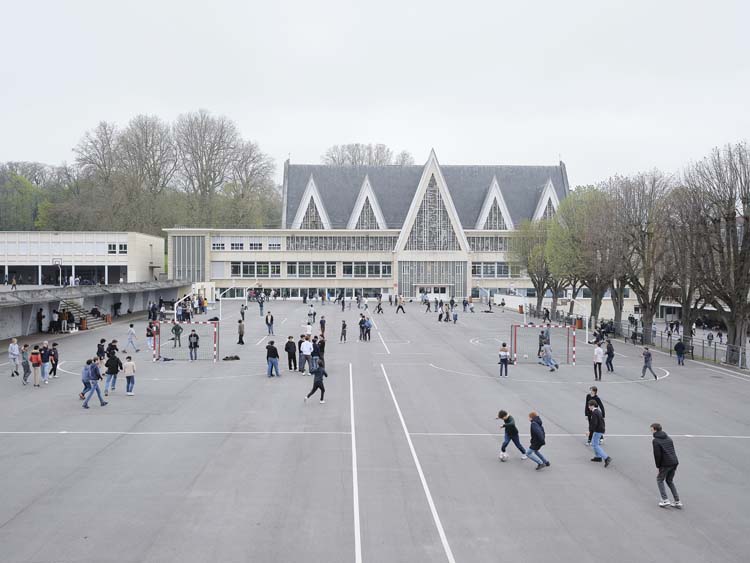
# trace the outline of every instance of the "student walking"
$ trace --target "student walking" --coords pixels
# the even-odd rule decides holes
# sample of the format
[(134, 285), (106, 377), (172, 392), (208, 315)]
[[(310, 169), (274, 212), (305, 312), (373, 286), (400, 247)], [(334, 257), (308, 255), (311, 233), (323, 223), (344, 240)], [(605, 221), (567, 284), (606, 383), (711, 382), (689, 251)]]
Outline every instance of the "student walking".
[(613, 362), (614, 354), (615, 354), (613, 345), (610, 339), (606, 339), (606, 358), (605, 365), (606, 363), (607, 372), (614, 372)]
[(501, 452), (499, 456), (500, 461), (507, 461), (508, 457), (506, 453), (506, 449), (511, 440), (517, 448), (522, 454), (521, 459), (527, 459), (526, 450), (521, 444), (519, 438), (519, 432), (513, 417), (504, 410), (499, 410), (497, 418), (499, 420), (503, 420), (504, 438), (501, 447)]
[(126, 378), (126, 395), (130, 396), (134, 396), (133, 388), (134, 390), (135, 379), (136, 365), (131, 356), (127, 356), (125, 361), (122, 365), (122, 371)]
[(42, 359), (41, 352), (38, 345), (34, 345), (33, 349), (30, 355), (30, 360), (33, 371), (33, 386), (36, 388), (40, 387), (39, 380), (40, 382), (40, 372), (42, 368)]
[(612, 463), (612, 458), (601, 448), (600, 443), (605, 431), (605, 421), (597, 402), (593, 400), (588, 403), (588, 407), (591, 413), (589, 420), (589, 433), (592, 435), (591, 444), (594, 451), (594, 457), (590, 460), (593, 462), (600, 462), (604, 459), (604, 468), (608, 467)]
[(130, 324), (127, 334), (127, 342), (123, 350), (126, 353), (130, 345), (136, 353), (139, 352), (139, 348), (137, 347), (136, 336), (136, 332), (133, 324)]
[(246, 306), (243, 302), (243, 304), (241, 304), (240, 311), (241, 320), (244, 321), (245, 319), (245, 314)]
[(540, 452), (541, 447), (545, 445), (545, 433), (541, 419), (535, 411), (529, 412), (530, 430), (530, 445), (526, 452), (527, 457), (537, 464), (536, 470), (540, 470), (551, 465), (549, 461)]
[(291, 371), (297, 371), (297, 347), (295, 344), (293, 336), (289, 336), (284, 348), (287, 354), (288, 358), (288, 369)]
[(604, 356), (604, 352), (601, 347), (601, 343), (597, 343), (594, 348), (594, 357), (593, 355), (594, 363), (594, 372), (595, 380), (601, 381), (602, 373), (602, 365)]
[[(661, 499), (659, 506), (665, 508), (671, 506), (680, 509), (683, 505), (679, 498), (679, 494), (673, 481), (679, 462), (672, 439), (664, 432), (660, 423), (654, 423), (650, 426), (653, 436), (652, 445), (655, 464), (658, 470), (657, 477), (657, 484)], [(669, 502), (667, 493), (664, 485), (665, 481), (671, 492), (674, 499), (672, 503)]]
[(644, 347), (644, 350), (642, 354), (644, 363), (643, 362), (642, 374), (641, 378), (645, 378), (646, 371), (649, 370), (653, 376), (656, 381), (658, 379), (652, 367), (652, 354), (648, 347)]
[(146, 328), (146, 335), (147, 345), (150, 350), (154, 350), (154, 325), (150, 321)]
[(324, 361), (320, 360), (317, 366), (312, 370), (312, 374), (314, 377), (312, 390), (303, 398), (305, 402), (319, 389), (321, 393), (320, 396), (320, 404), (324, 404), (325, 387), (323, 378), (329, 376), (324, 368)]
[(299, 371), (305, 375), (305, 365), (310, 372), (313, 368), (312, 361), (313, 345), (308, 336), (302, 342), (300, 346), (301, 355), (302, 354), (299, 367)]
[(242, 345), (244, 345), (244, 339), (245, 327), (244, 323), (242, 319), (238, 319), (238, 340), (237, 344)]
[(319, 323), (321, 336), (325, 337), (326, 322), (325, 318), (322, 314)]
[(279, 363), (279, 356), (278, 351), (274, 344), (274, 341), (270, 341), (266, 347), (267, 371), (267, 377), (272, 377), (275, 369), (276, 376), (280, 378)]
[(115, 353), (110, 353), (105, 363), (106, 371), (106, 378), (104, 391), (104, 395), (108, 397), (110, 385), (113, 393), (115, 391), (116, 387), (117, 374), (121, 371), (123, 367), (122, 363)]
[(680, 338), (676, 344), (675, 344), (674, 348), (677, 358), (678, 365), (684, 366), (684, 359), (686, 348), (685, 344), (683, 342)]
[(81, 376), (81, 380), (83, 385), (83, 389), (79, 394), (79, 399), (82, 400), (84, 399), (87, 392), (91, 389), (90, 374), (91, 364), (93, 363), (91, 359), (88, 359), (82, 369)]
[(24, 344), (21, 350), (21, 365), (23, 369), (23, 376), (22, 381), (23, 385), (27, 385), (29, 376), (31, 375), (31, 366), (29, 358), (30, 352), (30, 348), (28, 344)]
[(405, 314), (404, 303), (404, 298), (401, 296), (397, 296), (398, 304), (396, 311), (396, 314), (398, 314), (399, 310), (404, 314)]
[(51, 367), (50, 374), (53, 378), (58, 378), (57, 371), (58, 366), (59, 362), (59, 353), (58, 344), (55, 342), (53, 342), (52, 347), (50, 351), (50, 363)]
[(193, 329), (188, 337), (188, 341), (189, 353), (190, 361), (196, 361), (198, 352), (199, 344), (199, 335)]
[(505, 371), (505, 377), (509, 376), (508, 375), (508, 367), (510, 356), (509, 350), (507, 347), (507, 343), (503, 342), (499, 351), (499, 358), (500, 372), (499, 374), (501, 378)]
[(89, 367), (89, 376), (90, 388), (81, 407), (88, 410), (88, 403), (94, 393), (96, 393), (102, 407), (108, 404), (103, 397), (99, 386), (99, 382), (102, 378), (97, 361), (93, 361)]
[[(591, 425), (590, 420), (591, 416), (591, 412), (588, 406), (592, 400), (598, 405), (602, 418), (605, 418), (605, 411), (604, 406), (598, 394), (598, 389), (595, 385), (589, 388), (589, 392), (586, 396), (584, 410), (585, 408), (585, 415), (589, 423), (589, 428)], [(592, 432), (589, 431), (586, 445), (590, 447), (592, 438)], [(604, 438), (602, 435), (601, 442)]]
[(265, 324), (267, 328), (267, 334), (270, 335), (274, 335), (273, 328), (274, 322), (274, 318), (270, 311), (268, 311), (265, 317)]
[(18, 344), (17, 338), (12, 338), (8, 350), (8, 354), (9, 362), (11, 369), (11, 377), (19, 376), (20, 358), (21, 354), (19, 345)]
[(341, 331), (340, 338), (340, 342), (344, 342), (345, 343), (347, 339), (347, 324), (345, 320), (342, 320)]

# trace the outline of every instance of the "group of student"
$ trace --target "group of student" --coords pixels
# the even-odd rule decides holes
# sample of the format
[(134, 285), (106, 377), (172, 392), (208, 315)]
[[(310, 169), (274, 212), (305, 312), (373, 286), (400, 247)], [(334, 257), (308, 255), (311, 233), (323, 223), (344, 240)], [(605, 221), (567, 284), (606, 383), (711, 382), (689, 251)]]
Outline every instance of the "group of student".
[(118, 356), (118, 342), (115, 338), (107, 344), (106, 339), (101, 339), (97, 345), (96, 355), (92, 359), (87, 359), (81, 373), (83, 388), (79, 395), (79, 399), (83, 401), (82, 406), (85, 410), (89, 408), (88, 403), (95, 393), (102, 407), (108, 404), (102, 395), (99, 384), (104, 378), (104, 397), (109, 396), (110, 390), (113, 394), (116, 390), (117, 378), (121, 372), (126, 378), (126, 396), (134, 396), (136, 365), (131, 356), (127, 356), (123, 363)]
[[(51, 348), (48, 341), (44, 341), (41, 346), (37, 344), (32, 347), (28, 344), (19, 345), (17, 338), (12, 338), (8, 350), (9, 363), (11, 368), (11, 377), (20, 377), (22, 385), (26, 386), (33, 372), (33, 388), (41, 388), (41, 384), (48, 385), (50, 378), (58, 378), (57, 372), (60, 359), (58, 344), (53, 342)], [(23, 370), (23, 374), (18, 370)]]

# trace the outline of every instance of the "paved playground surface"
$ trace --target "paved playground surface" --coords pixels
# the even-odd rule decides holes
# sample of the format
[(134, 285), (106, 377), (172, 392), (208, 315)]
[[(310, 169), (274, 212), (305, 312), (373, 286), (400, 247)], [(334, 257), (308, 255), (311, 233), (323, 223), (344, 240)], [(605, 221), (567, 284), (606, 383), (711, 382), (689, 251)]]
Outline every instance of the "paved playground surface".
[[(511, 368), (509, 378), (497, 378), (497, 349), (521, 316), (508, 312), (461, 314), (457, 324), (440, 324), (417, 303), (407, 304), (405, 316), (386, 304), (368, 343), (357, 343), (357, 308), (314, 305), (328, 320), (326, 404), (301, 400), (311, 387), (311, 378), (287, 371), (283, 344), (288, 335), (300, 336), (307, 308), (299, 302), (268, 302), (275, 317), (283, 377), (265, 377), (265, 327), (254, 303), (246, 313), (246, 346), (235, 345), (239, 303), (225, 302), (220, 355), (239, 354), (241, 362), (151, 362), (142, 336), (134, 398), (124, 395), (124, 380), (103, 409), (94, 398), (87, 412), (78, 401), (82, 360), (94, 353), (98, 338), (126, 340), (126, 323), (59, 339), (62, 376), (39, 389), (24, 387), (0, 364), (0, 562), (350, 562), (645, 561), (746, 561), (750, 547), (747, 472), (750, 461), (750, 376), (689, 360), (683, 368), (667, 355), (654, 354), (654, 366), (661, 379), (640, 379), (640, 349), (617, 342), (616, 372), (598, 385), (607, 413), (606, 451), (615, 460), (609, 468), (590, 462), (591, 450), (585, 446), (584, 397), (593, 380), (590, 348), (578, 337), (578, 366), (564, 365), (555, 374), (530, 362)], [(543, 452), (553, 465), (541, 472), (509, 447), (510, 461), (498, 462), (499, 426), (494, 416), (501, 407), (514, 415), (528, 445), (528, 411), (537, 410), (544, 421), (548, 441)], [(681, 463), (676, 478), (685, 509), (659, 509), (649, 425), (657, 420), (674, 439)], [(349, 323), (349, 343), (338, 344), (341, 318)], [(144, 334), (145, 320), (135, 323), (139, 336)]]

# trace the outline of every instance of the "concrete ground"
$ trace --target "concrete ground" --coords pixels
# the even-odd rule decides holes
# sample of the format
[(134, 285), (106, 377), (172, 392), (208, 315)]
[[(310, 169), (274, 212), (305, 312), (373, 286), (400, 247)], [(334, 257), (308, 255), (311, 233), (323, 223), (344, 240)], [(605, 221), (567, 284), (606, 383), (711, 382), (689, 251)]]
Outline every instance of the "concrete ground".
[[(241, 362), (152, 363), (146, 349), (137, 354), (136, 396), (126, 397), (122, 380), (104, 408), (93, 399), (90, 410), (82, 410), (78, 397), (82, 359), (93, 354), (98, 338), (126, 340), (124, 323), (61, 339), (61, 377), (36, 390), (8, 376), (8, 364), (0, 365), (0, 562), (354, 562), (639, 561), (746, 561), (750, 549), (747, 472), (750, 456), (750, 376), (693, 362), (679, 368), (670, 357), (656, 353), (654, 364), (660, 379), (641, 380), (639, 348), (617, 343), (616, 373), (599, 384), (607, 415), (606, 451), (615, 460), (609, 468), (590, 462), (591, 452), (585, 445), (584, 396), (592, 381), (591, 346), (578, 346), (578, 366), (564, 365), (554, 374), (530, 362), (512, 368), (508, 379), (497, 378), (497, 347), (520, 317), (510, 312), (461, 314), (458, 324), (441, 324), (414, 302), (399, 316), (386, 304), (368, 343), (357, 343), (357, 311), (315, 304), (328, 321), (326, 404), (302, 401), (312, 379), (283, 369), (281, 379), (265, 377), (265, 327), (254, 303), (247, 314), (245, 346), (235, 344), (239, 303), (226, 302), (220, 355), (239, 354)], [(499, 426), (494, 416), (501, 407), (514, 415), (528, 445), (528, 411), (539, 411), (548, 434), (544, 451), (552, 466), (541, 471), (511, 448), (508, 462), (498, 462)], [(686, 508), (659, 509), (649, 424), (658, 420), (673, 437), (681, 462), (676, 481)], [(298, 302), (271, 302), (278, 342), (301, 332), (307, 308)], [(338, 344), (341, 318), (349, 323), (348, 343)], [(138, 335), (144, 334), (145, 321), (137, 321)]]

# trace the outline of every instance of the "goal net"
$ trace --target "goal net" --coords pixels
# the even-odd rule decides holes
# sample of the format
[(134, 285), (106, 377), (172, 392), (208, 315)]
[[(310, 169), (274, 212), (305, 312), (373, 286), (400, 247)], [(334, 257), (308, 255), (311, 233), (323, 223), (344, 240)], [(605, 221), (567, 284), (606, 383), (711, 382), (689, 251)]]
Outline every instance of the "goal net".
[(574, 327), (563, 325), (546, 325), (523, 324), (511, 326), (511, 352), (514, 363), (539, 363), (540, 359), (542, 346), (546, 343), (550, 345), (553, 359), (558, 363), (575, 365), (576, 332)]
[(154, 340), (153, 361), (164, 360), (190, 360), (190, 336), (194, 332), (198, 339), (192, 360), (210, 360), (217, 361), (219, 353), (219, 322), (215, 321), (189, 322), (163, 321), (154, 321), (155, 329)]

